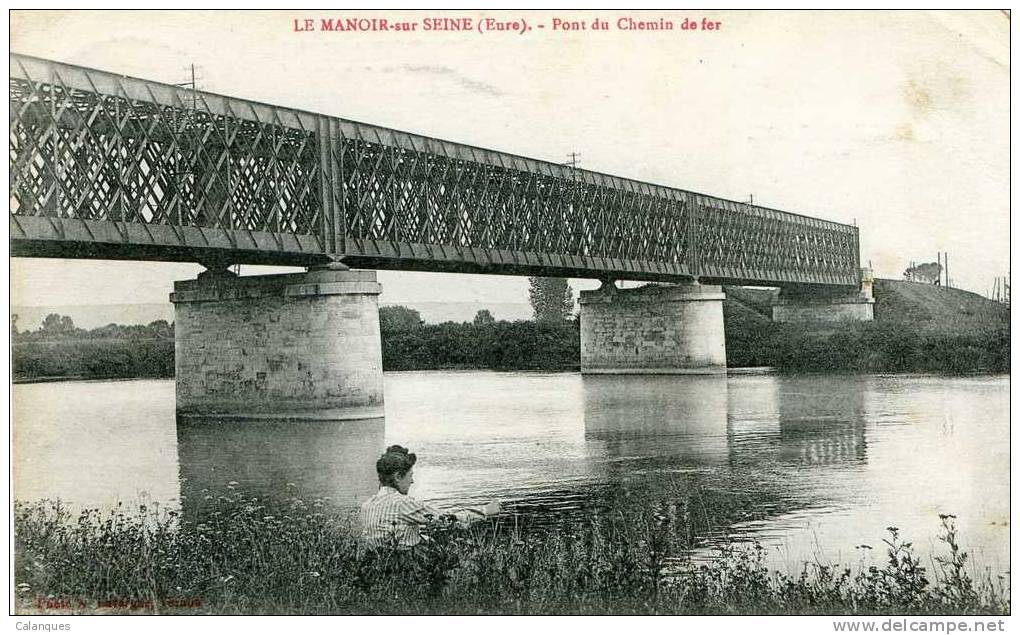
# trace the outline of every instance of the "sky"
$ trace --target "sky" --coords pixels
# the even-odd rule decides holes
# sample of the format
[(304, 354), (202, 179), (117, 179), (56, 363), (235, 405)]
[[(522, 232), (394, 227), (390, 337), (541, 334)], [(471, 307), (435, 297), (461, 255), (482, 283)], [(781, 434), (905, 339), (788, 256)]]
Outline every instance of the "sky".
[[(908, 263), (935, 261), (937, 252), (948, 252), (953, 285), (983, 294), (1009, 269), (1009, 20), (1002, 12), (723, 12), (719, 11), (503, 12), (496, 11), (368, 12), (311, 10), (274, 12), (13, 12), (11, 19), (11, 51), (164, 82), (185, 82), (195, 63), (200, 89), (358, 120), (556, 162), (565, 162), (573, 151), (584, 168), (730, 198), (846, 223), (860, 226), (862, 263), (871, 263), (877, 277), (900, 278)], [(192, 278), (202, 269), (196, 264), (12, 259), (12, 304), (30, 306), (166, 302), (174, 280)], [(527, 302), (527, 279), (517, 277), (380, 271), (384, 302)], [(416, 33), (294, 31), (294, 20), (369, 17), (420, 22)], [(522, 18), (534, 28), (527, 33), (422, 32), (420, 20), (436, 17)], [(678, 28), (671, 31), (619, 30), (616, 22), (629, 16), (641, 21), (669, 20)], [(601, 17), (612, 27), (605, 31), (552, 29), (553, 18), (587, 23)], [(721, 22), (717, 30), (680, 30), (684, 18)], [(246, 266), (243, 275), (281, 270)], [(575, 289), (597, 287), (592, 281), (573, 281)]]

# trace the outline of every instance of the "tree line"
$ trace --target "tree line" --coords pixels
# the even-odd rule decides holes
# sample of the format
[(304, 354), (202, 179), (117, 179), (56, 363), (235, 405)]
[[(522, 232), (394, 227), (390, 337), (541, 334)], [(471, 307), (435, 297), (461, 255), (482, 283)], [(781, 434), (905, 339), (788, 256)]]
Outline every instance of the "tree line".
[[(967, 328), (919, 328), (919, 321), (902, 318), (840, 324), (819, 332), (798, 325), (773, 323), (739, 302), (724, 302), (724, 323), (728, 367), (770, 366), (786, 372), (1009, 372), (1009, 319)], [(514, 321), (496, 320), (489, 310), (479, 310), (471, 322), (426, 324), (418, 311), (404, 306), (388, 306), (379, 308), (383, 369), (388, 370), (480, 369), (565, 371), (580, 369), (579, 320), (573, 313), (573, 295), (565, 280), (550, 283), (533, 281), (530, 295), (536, 319)], [(12, 316), (12, 369), (15, 380), (48, 377), (110, 378), (115, 377), (172, 377), (174, 372), (173, 324), (160, 319), (147, 325), (110, 325), (88, 330), (75, 327), (70, 317), (50, 314), (36, 330), (18, 331), (17, 316)]]
[(159, 319), (146, 325), (128, 325), (110, 324), (92, 329), (76, 328), (71, 317), (52, 313), (47, 315), (36, 330), (23, 330), (19, 329), (19, 315), (11, 315), (11, 349), (12, 377), (16, 380), (28, 380), (50, 378), (168, 378), (174, 376), (174, 324)]
[(496, 321), (488, 310), (479, 310), (471, 322), (427, 324), (422, 320), (418, 311), (402, 306), (380, 307), (383, 370), (420, 370), (454, 368), (484, 368), (500, 370), (577, 370), (579, 366), (579, 323), (577, 319), (515, 321)]
[(19, 330), (19, 315), (11, 314), (11, 338), (15, 342), (80, 339), (168, 339), (172, 341), (174, 337), (174, 324), (161, 319), (145, 325), (123, 325), (112, 323), (92, 329), (84, 329), (76, 327), (71, 317), (53, 313), (46, 316), (36, 330)]

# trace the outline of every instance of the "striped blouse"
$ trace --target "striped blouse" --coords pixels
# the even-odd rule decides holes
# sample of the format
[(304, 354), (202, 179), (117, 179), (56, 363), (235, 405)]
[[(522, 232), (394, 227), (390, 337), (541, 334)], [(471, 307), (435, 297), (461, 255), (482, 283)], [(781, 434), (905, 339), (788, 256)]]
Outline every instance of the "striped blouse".
[[(433, 519), (437, 519), (444, 513), (431, 506), (388, 486), (381, 486), (378, 492), (361, 505), (359, 520), (361, 538), (364, 545), (373, 548), (390, 545), (405, 548), (412, 547), (422, 542), (421, 529)], [(476, 512), (463, 511), (453, 514), (462, 522), (467, 522), (473, 516), (482, 516)]]

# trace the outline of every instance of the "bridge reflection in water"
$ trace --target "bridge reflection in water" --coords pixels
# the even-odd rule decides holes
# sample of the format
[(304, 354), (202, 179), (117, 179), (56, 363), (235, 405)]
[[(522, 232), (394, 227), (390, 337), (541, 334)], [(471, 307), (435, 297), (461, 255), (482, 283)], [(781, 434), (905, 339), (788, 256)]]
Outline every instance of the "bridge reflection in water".
[(711, 545), (721, 536), (754, 539), (785, 548), (784, 562), (859, 558), (845, 549), (884, 538), (886, 525), (895, 524), (922, 549), (939, 531), (937, 513), (956, 514), (978, 562), (1009, 562), (1008, 449), (1000, 441), (1008, 431), (1008, 377), (977, 378), (732, 375), (723, 377), (589, 377), (567, 373), (388, 373), (385, 433), (382, 419), (352, 423), (242, 420), (176, 424), (172, 381), (93, 382), (16, 385), (13, 390), (13, 482), (16, 501), (60, 500), (72, 511), (95, 506), (103, 510), (160, 502), (161, 509), (178, 509), (183, 495), (185, 517), (192, 517), (219, 496), (239, 492), (268, 499), (329, 497), (332, 513), (375, 491), (374, 461), (385, 442), (409, 445), (422, 459), (414, 494), (442, 505), (501, 498), (508, 512), (547, 526), (597, 510), (646, 514), (653, 508), (686, 512), (696, 542)]
[[(791, 528), (786, 519), (867, 495), (847, 472), (866, 468), (868, 448), (865, 426), (874, 379), (865, 377), (689, 376), (601, 376), (457, 373), (390, 376), (391, 420), (309, 421), (258, 419), (174, 419), (172, 382), (135, 382), (130, 392), (113, 383), (18, 386), (14, 410), (33, 413), (15, 428), (15, 489), (18, 500), (63, 499), (76, 508), (159, 503), (165, 509), (179, 509), (189, 518), (239, 493), (266, 501), (323, 499), (328, 512), (345, 513), (377, 490), (374, 461), (387, 442), (407, 443), (424, 458), (415, 494), (441, 506), (479, 503), (491, 496), (502, 499), (507, 510), (541, 526), (595, 510), (644, 512), (657, 504), (688, 505), (702, 536), (769, 521), (777, 532)], [(453, 402), (436, 394), (459, 395)]]
[(809, 378), (778, 378), (781, 459), (788, 463), (811, 465), (852, 465), (866, 460), (865, 417), (867, 384), (868, 379), (859, 377)]
[(584, 382), (585, 439), (591, 480), (602, 483), (596, 504), (607, 509), (628, 506), (636, 508), (684, 509), (697, 542), (743, 533), (743, 529), (781, 518), (784, 529), (797, 529), (800, 517), (845, 498), (843, 470), (861, 468), (867, 459), (865, 429), (867, 378), (782, 377), (761, 375), (732, 377), (690, 376), (634, 377), (585, 377)]
[(835, 377), (815, 376), (763, 377), (745, 377), (731, 384), (729, 427), (731, 462), (736, 466), (752, 467), (771, 463), (788, 466), (821, 466), (848, 467), (866, 461), (865, 423), (867, 411), (866, 396), (871, 389), (870, 378), (855, 376)]
[(617, 375), (613, 376), (587, 376), (583, 377), (585, 438), (587, 448), (596, 470), (604, 471), (608, 477), (624, 464), (628, 472), (654, 470), (661, 472), (725, 463), (727, 449), (726, 426), (728, 391), (726, 376), (686, 376), (676, 375), (642, 376)]
[(182, 505), (185, 518), (216, 507), (222, 496), (231, 497), (241, 492), (245, 498), (257, 497), (262, 501), (287, 504), (294, 497), (309, 506), (320, 500), (324, 511), (333, 512), (353, 509), (378, 489), (374, 465), (383, 447), (385, 423), (383, 418), (347, 421), (304, 421), (261, 419), (191, 419), (183, 417), (177, 420), (177, 449), (179, 458)]

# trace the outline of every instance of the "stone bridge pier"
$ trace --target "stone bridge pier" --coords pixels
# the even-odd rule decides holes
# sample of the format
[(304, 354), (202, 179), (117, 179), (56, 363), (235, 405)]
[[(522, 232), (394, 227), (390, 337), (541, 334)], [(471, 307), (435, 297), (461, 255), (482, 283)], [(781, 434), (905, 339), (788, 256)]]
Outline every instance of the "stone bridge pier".
[(374, 271), (353, 271), (341, 267), (316, 269), (305, 273), (239, 277), (225, 270), (204, 271), (196, 280), (176, 281), (171, 299), (175, 306), (176, 403), (178, 414), (249, 418), (359, 419), (383, 416), (383, 385), (378, 300), (381, 289)]
[(607, 280), (599, 290), (580, 292), (580, 331), (581, 369), (582, 374), (703, 374), (726, 373), (726, 363), (723, 303), (725, 296), (720, 286), (695, 284), (677, 285), (650, 285), (633, 289), (619, 289)]

